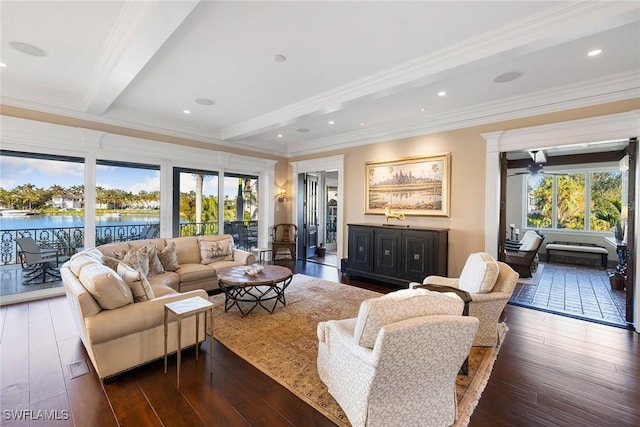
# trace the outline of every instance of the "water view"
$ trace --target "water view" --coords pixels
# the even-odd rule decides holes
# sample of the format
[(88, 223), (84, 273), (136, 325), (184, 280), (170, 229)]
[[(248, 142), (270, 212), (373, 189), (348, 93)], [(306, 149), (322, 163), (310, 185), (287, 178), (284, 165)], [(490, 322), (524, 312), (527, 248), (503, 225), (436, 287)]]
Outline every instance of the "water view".
[[(0, 216), (0, 230), (42, 229), (51, 228), (84, 227), (84, 216), (80, 215), (30, 215), (26, 216)], [(136, 214), (130, 214), (111, 213), (102, 215), (96, 217), (96, 226), (141, 225), (139, 224), (159, 223), (159, 215), (155, 214), (146, 215)]]

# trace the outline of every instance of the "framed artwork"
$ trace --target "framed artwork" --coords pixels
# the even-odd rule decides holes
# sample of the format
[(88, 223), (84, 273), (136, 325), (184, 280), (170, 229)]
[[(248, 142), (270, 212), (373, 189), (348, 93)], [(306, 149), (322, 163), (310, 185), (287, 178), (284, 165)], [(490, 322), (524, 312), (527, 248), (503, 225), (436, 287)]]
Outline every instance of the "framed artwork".
[(416, 157), (380, 162), (365, 162), (366, 187), (365, 192), (365, 214), (384, 214), (385, 208), (390, 207), (392, 211), (406, 215), (433, 216), (449, 216), (450, 166), (450, 153), (425, 157)]

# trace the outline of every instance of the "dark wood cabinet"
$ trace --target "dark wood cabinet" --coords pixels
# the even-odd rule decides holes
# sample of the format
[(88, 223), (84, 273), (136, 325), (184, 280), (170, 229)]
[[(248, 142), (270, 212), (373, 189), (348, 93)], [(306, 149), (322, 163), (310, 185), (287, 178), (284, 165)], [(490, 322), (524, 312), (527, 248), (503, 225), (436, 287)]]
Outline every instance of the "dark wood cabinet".
[(421, 282), (427, 275), (436, 275), (447, 276), (448, 244), (448, 229), (433, 229), (418, 227), (406, 227), (360, 224), (348, 224), (348, 259), (346, 272), (348, 276), (359, 276), (374, 279), (399, 286), (408, 287), (409, 282), (415, 281)]

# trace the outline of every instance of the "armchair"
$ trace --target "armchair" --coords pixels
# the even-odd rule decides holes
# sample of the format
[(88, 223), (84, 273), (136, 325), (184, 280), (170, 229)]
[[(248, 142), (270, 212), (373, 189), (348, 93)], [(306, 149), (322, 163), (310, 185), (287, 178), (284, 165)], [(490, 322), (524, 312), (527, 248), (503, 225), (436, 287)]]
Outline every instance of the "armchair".
[(529, 230), (524, 234), (523, 239), (519, 241), (517, 246), (507, 246), (505, 250), (505, 262), (521, 275), (519, 277), (531, 277), (533, 273), (537, 270), (538, 264), (538, 252), (544, 240), (545, 236), (537, 231)]
[(318, 372), (321, 379), (328, 387), (328, 391), (337, 401), (354, 427), (399, 425), (448, 426), (453, 424), (457, 415), (455, 380), (461, 365), (469, 353), (479, 322), (476, 318), (460, 316), (463, 305), (461, 299), (423, 290), (411, 290), (407, 289), (362, 302), (358, 318), (322, 322), (318, 324)]
[[(460, 278), (449, 278), (438, 276), (429, 276), (424, 279), (422, 284), (448, 286), (464, 290), (470, 293), (472, 300), (469, 304), (469, 316), (478, 318), (480, 322), (479, 328), (473, 344), (475, 346), (495, 346), (498, 342), (498, 334), (497, 327), (500, 316), (505, 306), (512, 294), (519, 276), (511, 267), (504, 263), (497, 261), (487, 253), (475, 253), (468, 256)], [(413, 288), (421, 284), (413, 282), (409, 286)]]
[(293, 224), (276, 224), (272, 230), (272, 251), (273, 261), (281, 259), (287, 259), (296, 260), (297, 234), (297, 226)]

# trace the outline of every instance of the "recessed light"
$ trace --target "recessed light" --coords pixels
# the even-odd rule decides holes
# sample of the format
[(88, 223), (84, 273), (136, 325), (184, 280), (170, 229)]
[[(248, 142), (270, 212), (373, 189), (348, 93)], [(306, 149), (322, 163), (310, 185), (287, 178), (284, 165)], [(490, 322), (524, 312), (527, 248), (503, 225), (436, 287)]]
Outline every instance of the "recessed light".
[(282, 138), (283, 136), (283, 134), (278, 134), (277, 136), (278, 138)]
[(189, 115), (187, 114), (191, 114), (191, 111), (189, 110), (185, 110), (187, 109), (183, 110), (183, 113)]
[(596, 49), (591, 51), (586, 54), (590, 57), (596, 56), (602, 53), (602, 49)]
[(285, 55), (280, 54), (276, 54), (274, 57), (275, 62), (282, 63), (286, 61), (287, 59)]
[(441, 91), (436, 94), (441, 97), (448, 95), (447, 94), (447, 92), (445, 91)]
[(421, 108), (420, 111), (423, 112), (425, 111), (425, 108)]
[(498, 75), (492, 80), (496, 83), (504, 83), (512, 81), (519, 78), (522, 74), (523, 73), (517, 72), (505, 72), (505, 73)]
[(360, 122), (359, 124), (360, 126), (364, 126), (366, 124), (364, 122)]
[(0, 62), (0, 68), (4, 68), (7, 67), (7, 64)]
[(9, 45), (16, 50), (22, 53), (33, 56), (39, 57), (43, 57), (49, 55), (44, 50), (34, 45), (26, 43), (15, 41), (11, 41), (13, 42), (9, 42)]
[(199, 98), (194, 101), (197, 103), (197, 104), (209, 106), (210, 105), (214, 105), (215, 103), (212, 99), (206, 98)]
[(328, 122), (329, 125), (333, 125), (336, 123), (332, 120), (331, 120), (329, 121)]
[(300, 128), (296, 129), (296, 131), (301, 133), (305, 133), (310, 131), (310, 129), (306, 128)]

